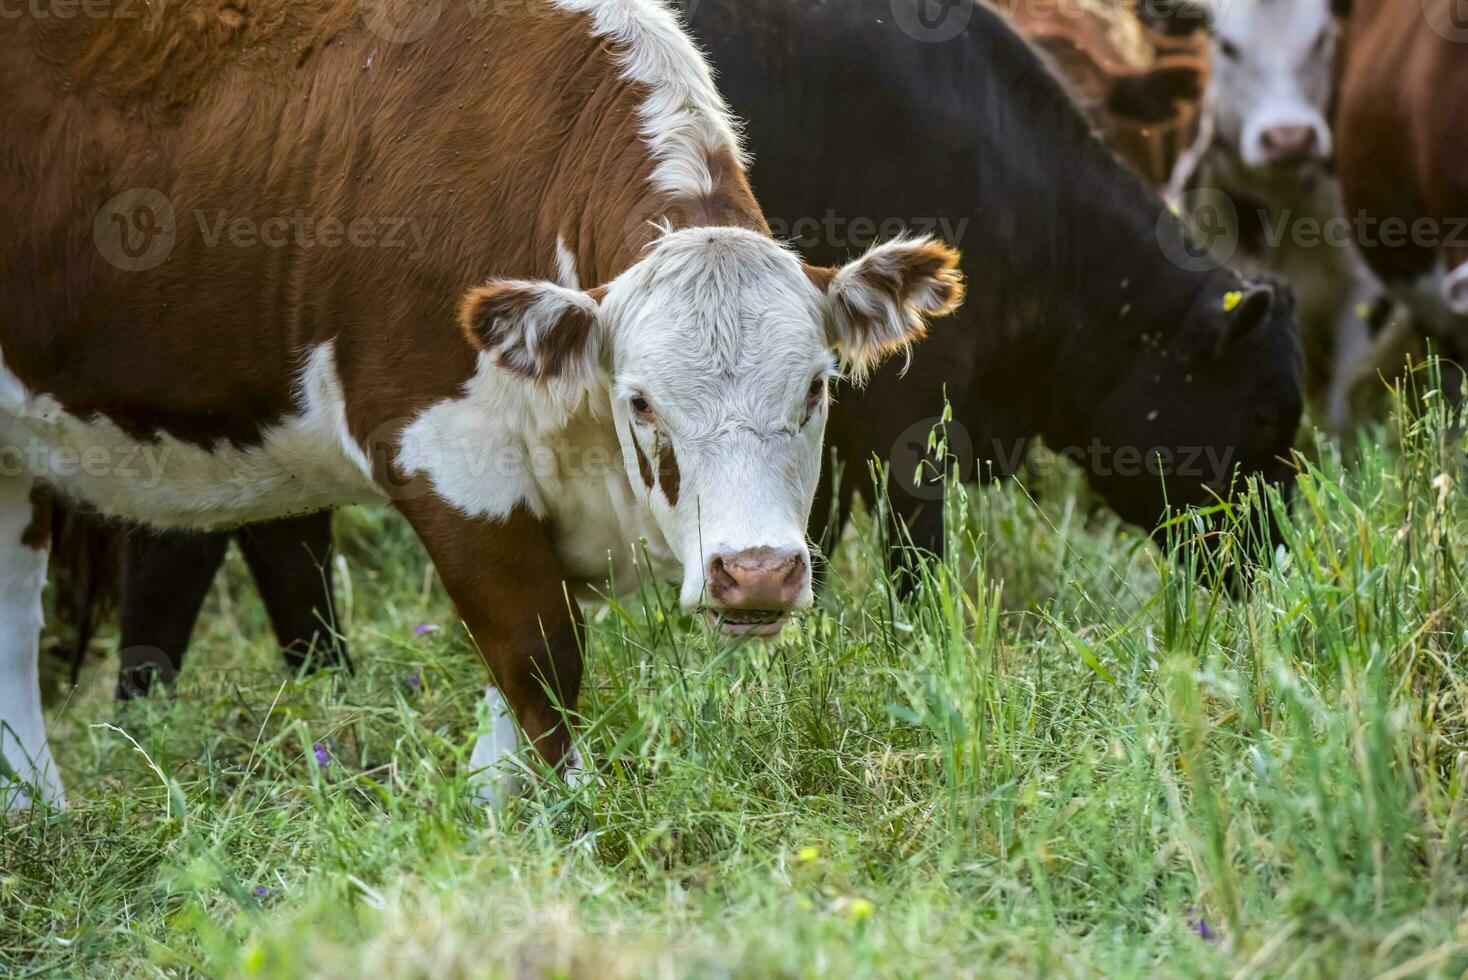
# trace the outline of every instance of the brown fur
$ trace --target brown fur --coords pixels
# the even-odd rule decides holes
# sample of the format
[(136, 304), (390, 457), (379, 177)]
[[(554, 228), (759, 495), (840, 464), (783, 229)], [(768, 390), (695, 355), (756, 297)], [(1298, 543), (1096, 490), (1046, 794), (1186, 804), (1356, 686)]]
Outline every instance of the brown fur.
[(1210, 70), (1208, 36), (1203, 31), (1177, 36), (1164, 36), (1143, 23), (1132, 0), (1061, 0), (1044, 4), (1028, 0), (993, 0), (993, 5), (1010, 17), (1016, 29), (1045, 53), (1110, 146), (1152, 184), (1159, 186), (1167, 182), (1177, 158), (1196, 138), (1201, 112), (1201, 101)]
[(473, 343), (494, 354), (495, 363), (512, 373), (540, 382), (563, 376), (579, 361), (585, 361), (597, 322), (591, 313), (579, 307), (568, 307), (554, 327), (540, 334), (537, 347), (532, 351), (526, 343), (523, 331), (518, 328), (521, 315), (535, 303), (537, 295), (534, 289), (511, 283), (495, 283), (470, 291), (461, 306), (460, 319), (466, 334)]
[[(6, 365), (33, 391), (51, 394), (72, 414), (105, 416), (142, 439), (161, 430), (198, 444), (259, 442), (263, 431), (293, 410), (292, 388), (306, 350), (333, 340), (349, 426), (425, 544), (521, 725), (553, 764), (561, 758), (568, 736), (545, 688), (572, 708), (580, 677), (575, 608), (563, 594), (561, 571), (544, 527), (523, 512), (498, 522), (462, 516), (389, 464), (400, 429), (426, 405), (458, 393), (475, 368), (476, 351), (454, 320), (460, 296), (487, 278), (555, 279), (555, 242), (564, 238), (585, 284), (606, 283), (637, 259), (660, 222), (766, 226), (734, 154), (720, 149), (709, 163), (721, 179), (709, 195), (670, 201), (651, 189), (652, 158), (640, 135), (641, 87), (620, 78), (615, 48), (590, 35), (585, 18), (531, 2), (482, 11), (450, 2), (420, 40), (394, 44), (366, 30), (354, 0), (173, 0), (130, 8), (144, 17), (22, 18), (8, 25), (0, 72), (7, 103), (0, 124), (0, 341)], [(396, 222), (414, 221), (424, 233), (420, 249), (324, 245), (271, 247), (208, 240), (219, 219), (249, 218), (257, 228), (299, 212), (313, 220)], [(142, 231), (141, 212), (106, 212), (115, 195), (137, 187), (157, 191), (170, 202), (176, 241), (156, 268), (126, 272), (105, 259), (94, 238), (94, 220)], [(559, 358), (582, 340), (569, 335)]]
[(640, 444), (634, 437), (633, 442), (635, 453), (638, 463), (639, 473), (642, 480), (647, 489), (651, 490), (654, 485), (654, 478), (650, 464)]
[(660, 438), (657, 446), (658, 466), (658, 483), (671, 506), (677, 506), (681, 485), (681, 474), (678, 467), (675, 451), (670, 439)]
[[(1446, 235), (1452, 229), (1444, 222), (1468, 217), (1468, 98), (1468, 59), (1463, 42), (1446, 39), (1433, 29), (1430, 16), (1450, 17), (1453, 0), (1426, 0), (1426, 5), (1398, 0), (1356, 0), (1346, 26), (1340, 57), (1340, 82), (1335, 121), (1337, 163), (1347, 215), (1362, 213), (1376, 219), (1399, 218), (1409, 226), (1419, 219), (1433, 219)], [(1407, 243), (1401, 247), (1364, 247), (1362, 253), (1375, 272), (1387, 283), (1410, 281), (1433, 270), (1440, 250)], [(1442, 249), (1450, 268), (1468, 260), (1468, 247)]]

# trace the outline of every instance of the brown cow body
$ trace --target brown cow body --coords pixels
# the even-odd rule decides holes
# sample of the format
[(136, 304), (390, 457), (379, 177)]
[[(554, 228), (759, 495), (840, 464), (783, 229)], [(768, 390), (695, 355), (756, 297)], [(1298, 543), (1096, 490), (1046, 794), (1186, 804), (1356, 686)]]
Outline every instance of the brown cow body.
[(1468, 340), (1468, 22), (1463, 22), (1459, 0), (1424, 0), (1423, 4), (1386, 0), (1355, 0), (1346, 24), (1335, 126), (1338, 164), (1347, 214), (1357, 219), (1357, 242), (1374, 272), (1405, 302), (1428, 331), (1459, 343)]
[[(147, 17), (22, 18), (6, 28), (0, 82), (10, 101), (0, 134), (0, 450), (22, 465), (0, 477), (0, 749), (43, 795), (61, 799), (34, 689), (35, 615), (45, 555), (21, 542), (33, 484), (51, 485), (108, 513), (164, 526), (219, 527), (356, 501), (391, 501), (416, 529), (490, 668), (495, 729), (474, 757), (488, 766), (513, 749), (515, 723), (553, 765), (566, 758), (581, 669), (576, 611), (565, 584), (605, 579), (610, 564), (627, 584), (638, 539), (664, 572), (683, 566), (683, 602), (720, 610), (726, 631), (762, 631), (778, 613), (810, 600), (805, 524), (818, 470), (832, 345), (858, 368), (920, 333), (924, 314), (950, 309), (960, 295), (951, 252), (920, 242), (884, 246), (840, 270), (811, 270), (771, 239), (745, 178), (731, 122), (704, 63), (667, 11), (651, 0), (545, 0), (480, 12), (447, 4), (434, 22), (406, 31), (345, 0), (263, 0), (246, 7), (180, 2)], [(769, 474), (767, 487), (727, 479), (733, 473)]]

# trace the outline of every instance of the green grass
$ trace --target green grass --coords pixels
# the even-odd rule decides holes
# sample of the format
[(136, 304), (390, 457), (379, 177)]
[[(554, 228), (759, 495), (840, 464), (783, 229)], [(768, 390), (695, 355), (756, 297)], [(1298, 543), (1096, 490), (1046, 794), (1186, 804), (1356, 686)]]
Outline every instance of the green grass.
[(89, 664), (81, 689), (59, 693), (50, 715), (73, 806), (63, 814), (35, 814), (0, 832), (0, 973), (159, 976), (676, 976), (1055, 975), (1460, 976), (1468, 967), (1468, 726), (1462, 550), (1468, 542), (1461, 421), (1432, 397), (1351, 445), (1315, 444), (1288, 525), (1290, 554), (1259, 573), (1246, 600), (1233, 602), (1188, 560), (1173, 561), (1093, 506), (1075, 473), (972, 492), (954, 508), (952, 558), (929, 566), (912, 599), (891, 594), (869, 519), (843, 540), (823, 605), (770, 646), (727, 645), (672, 609), (668, 592), (650, 587), (592, 618), (585, 738), (603, 779), (575, 793), (548, 784), (494, 816), (471, 803), (463, 776), (483, 676), (425, 559), (399, 520), (355, 511), (341, 516), (343, 624), (360, 672), (287, 678), (243, 569), (234, 559), (214, 591), (177, 695), (120, 707), (109, 699), (115, 662)]

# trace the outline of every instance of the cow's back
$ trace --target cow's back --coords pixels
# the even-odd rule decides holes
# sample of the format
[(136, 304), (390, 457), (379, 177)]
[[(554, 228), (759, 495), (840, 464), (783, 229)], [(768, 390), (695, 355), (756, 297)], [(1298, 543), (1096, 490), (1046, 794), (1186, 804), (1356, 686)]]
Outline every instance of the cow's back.
[[(414, 38), (339, 0), (277, 0), (238, 7), (186, 1), (138, 8), (141, 16), (13, 21), (0, 58), (0, 83), (9, 94), (0, 171), (0, 265), (0, 356), (28, 392), (51, 394), (74, 416), (104, 415), (141, 439), (160, 430), (195, 443), (255, 443), (265, 428), (297, 409), (292, 390), (308, 354), (330, 340), (343, 386), (372, 389), (371, 414), (349, 419), (356, 435), (455, 390), (473, 369), (473, 355), (457, 329), (452, 310), (464, 288), (491, 275), (547, 276), (553, 269), (556, 229), (545, 227), (537, 205), (547, 194), (588, 195), (584, 174), (558, 171), (556, 161), (569, 142), (605, 142), (607, 156), (637, 144), (632, 112), (603, 111), (587, 129), (582, 114), (617, 102), (616, 77), (588, 69), (605, 62), (582, 17), (530, 2), (480, 16), (450, 4)], [(582, 255), (589, 272), (616, 258)]]

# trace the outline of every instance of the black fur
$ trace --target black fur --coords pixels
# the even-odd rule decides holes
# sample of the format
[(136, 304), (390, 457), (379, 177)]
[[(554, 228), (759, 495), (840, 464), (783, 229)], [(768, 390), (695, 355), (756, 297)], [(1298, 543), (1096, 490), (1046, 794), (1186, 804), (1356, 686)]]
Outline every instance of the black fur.
[[(906, 370), (891, 364), (862, 392), (842, 391), (829, 426), (828, 443), (847, 464), (834, 511), (843, 516), (872, 456), (902, 458), (916, 422), (939, 415), (944, 391), (977, 456), (969, 472), (1008, 476), (1031, 438), (1083, 456), (1092, 485), (1122, 518), (1150, 527), (1170, 504), (1206, 503), (1239, 472), (1289, 484), (1288, 456), (1301, 407), (1299, 340), (1285, 288), (1265, 308), (1226, 309), (1248, 286), (1227, 269), (1187, 270), (1168, 258), (1191, 246), (1161, 200), (1107, 150), (1034, 50), (988, 7), (973, 3), (964, 31), (947, 40), (914, 40), (901, 25), (921, 21), (923, 0), (698, 0), (689, 14), (689, 26), (711, 56), (721, 89), (746, 124), (755, 192), (777, 232), (786, 231), (814, 264), (837, 264), (869, 243), (868, 224), (894, 219), (940, 231), (962, 250), (969, 299), (954, 317), (937, 322)], [(894, 466), (889, 492), (919, 545), (937, 547), (942, 521), (930, 489), (913, 485), (911, 465)], [(1140, 463), (1118, 474), (1118, 453), (1144, 458), (1158, 448), (1175, 461), (1164, 480)], [(831, 510), (829, 486), (814, 511), (818, 522)], [(1239, 314), (1260, 317), (1250, 330), (1237, 330)], [(959, 2), (946, 8), (949, 17), (965, 12)]]

